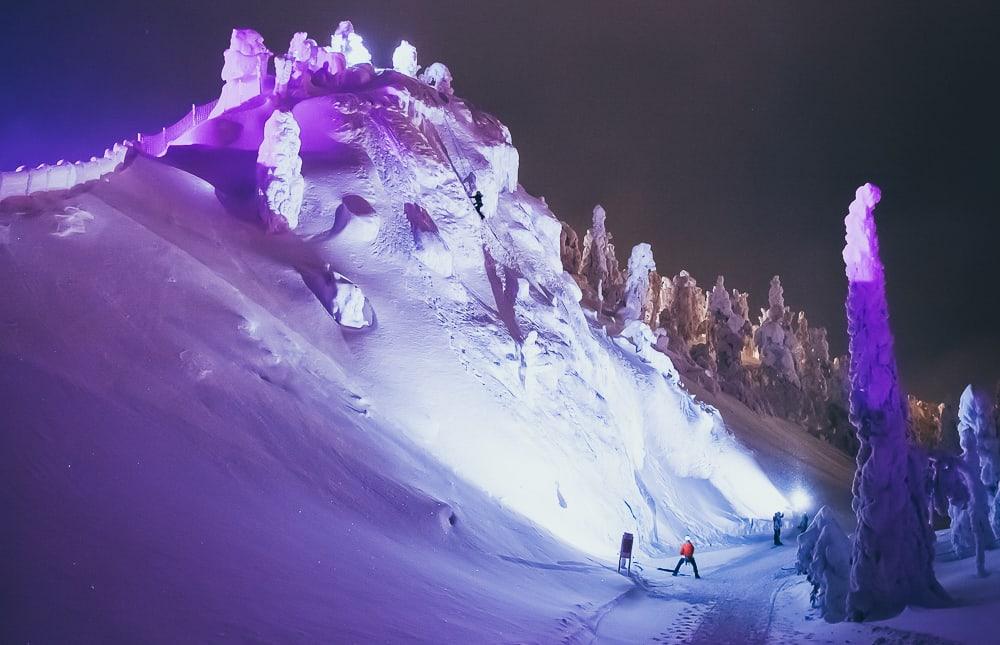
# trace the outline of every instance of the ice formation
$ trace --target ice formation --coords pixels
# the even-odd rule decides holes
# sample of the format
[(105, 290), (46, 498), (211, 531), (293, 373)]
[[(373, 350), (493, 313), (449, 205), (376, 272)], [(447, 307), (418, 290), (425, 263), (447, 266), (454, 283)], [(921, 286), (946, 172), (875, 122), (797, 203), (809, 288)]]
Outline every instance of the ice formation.
[(297, 228), (304, 195), (304, 180), (301, 173), (302, 161), (299, 155), (301, 145), (300, 128), (291, 111), (275, 110), (267, 120), (264, 127), (263, 139), (258, 152), (257, 162), (259, 215), (272, 233)]
[(330, 47), (332, 51), (343, 55), (348, 67), (365, 64), (371, 64), (372, 58), (370, 53), (365, 46), (362, 37), (354, 31), (352, 21), (341, 21), (332, 37)]
[(850, 560), (851, 550), (850, 541), (829, 507), (825, 506), (819, 509), (806, 530), (797, 537), (797, 556), (796, 567), (799, 574), (805, 574), (813, 587), (811, 598), (813, 606), (819, 608), (822, 616), (828, 622), (840, 622), (846, 618), (846, 604), (850, 575)]
[(847, 608), (850, 619), (859, 620), (895, 613), (911, 604), (936, 605), (947, 601), (947, 595), (938, 582), (933, 571), (934, 539), (924, 501), (924, 466), (908, 445), (904, 397), (900, 391), (888, 318), (883, 267), (879, 257), (873, 211), (880, 198), (880, 190), (870, 183), (859, 187), (845, 219), (846, 243), (843, 253), (848, 281), (847, 313), (850, 342), (850, 415), (860, 442), (853, 491), (857, 525), (852, 548), (851, 581)]
[(272, 54), (264, 45), (263, 37), (257, 32), (251, 29), (233, 29), (231, 37), (230, 46), (224, 53), (224, 62), (221, 77), (225, 83), (219, 100), (212, 112), (213, 117), (241, 104), (248, 100), (261, 94), (264, 90), (267, 77), (268, 63)]
[(394, 51), (392, 58), (393, 70), (412, 77), (416, 77), (419, 69), (416, 48), (404, 39), (400, 43)]
[(628, 263), (628, 271), (625, 289), (625, 301), (622, 313), (625, 321), (645, 321), (645, 312), (649, 310), (649, 303), (647, 299), (650, 283), (650, 274), (656, 271), (655, 263), (650, 245), (646, 243), (641, 243), (633, 247)]

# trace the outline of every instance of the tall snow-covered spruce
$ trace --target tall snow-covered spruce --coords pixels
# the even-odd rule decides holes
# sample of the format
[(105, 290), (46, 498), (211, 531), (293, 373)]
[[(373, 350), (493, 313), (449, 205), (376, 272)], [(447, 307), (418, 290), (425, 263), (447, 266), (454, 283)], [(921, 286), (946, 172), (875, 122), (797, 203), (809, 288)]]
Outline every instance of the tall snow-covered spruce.
[(888, 316), (883, 265), (880, 260), (873, 211), (880, 198), (880, 189), (870, 183), (859, 187), (845, 219), (846, 243), (843, 253), (849, 286), (846, 305), (850, 340), (850, 413), (860, 444), (853, 490), (853, 506), (858, 521), (853, 543), (849, 594), (847, 598), (847, 616), (855, 621), (891, 615), (910, 605), (944, 605), (949, 599), (933, 572), (934, 538), (927, 515), (924, 464), (907, 443), (906, 401), (900, 389)]

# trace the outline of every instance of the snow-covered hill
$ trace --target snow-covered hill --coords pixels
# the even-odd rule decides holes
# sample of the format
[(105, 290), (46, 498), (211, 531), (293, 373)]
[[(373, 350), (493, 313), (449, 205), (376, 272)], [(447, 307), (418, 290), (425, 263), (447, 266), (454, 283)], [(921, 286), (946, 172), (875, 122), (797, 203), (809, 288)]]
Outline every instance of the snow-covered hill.
[[(789, 506), (789, 494), (799, 486), (843, 508), (851, 467), (847, 458), (789, 425), (759, 416), (724, 394), (692, 396), (666, 356), (653, 348), (651, 330), (610, 337), (594, 313), (580, 306), (580, 288), (561, 268), (559, 220), (517, 184), (517, 152), (501, 122), (450, 93), (450, 74), (438, 64), (416, 79), (404, 51), (395, 71), (374, 69), (344, 34), (342, 46), (303, 53), (301, 38), (278, 64), (278, 78), (231, 62), (268, 58), (243, 31), (226, 52), (229, 77), (220, 102), (159, 139), (133, 142), (113, 171), (63, 177), (55, 168), (3, 176), (0, 223), (2, 440), (4, 543), (4, 641), (144, 640), (151, 641), (393, 639), (548, 641), (594, 631), (602, 605), (632, 587), (610, 569), (623, 531), (635, 532), (639, 558), (672, 554), (685, 533), (712, 544), (769, 528), (759, 520)], [(482, 193), (482, 219), (469, 195)]]

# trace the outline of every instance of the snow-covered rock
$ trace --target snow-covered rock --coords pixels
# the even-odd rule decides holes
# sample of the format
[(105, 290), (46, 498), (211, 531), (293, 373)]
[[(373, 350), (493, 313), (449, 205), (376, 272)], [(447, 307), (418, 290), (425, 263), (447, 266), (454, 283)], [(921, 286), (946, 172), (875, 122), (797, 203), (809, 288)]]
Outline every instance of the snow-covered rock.
[(275, 110), (265, 123), (262, 143), (259, 149), (257, 160), (259, 214), (271, 233), (297, 228), (304, 193), (304, 181), (301, 171), (302, 161), (299, 155), (301, 145), (300, 128), (291, 111)]

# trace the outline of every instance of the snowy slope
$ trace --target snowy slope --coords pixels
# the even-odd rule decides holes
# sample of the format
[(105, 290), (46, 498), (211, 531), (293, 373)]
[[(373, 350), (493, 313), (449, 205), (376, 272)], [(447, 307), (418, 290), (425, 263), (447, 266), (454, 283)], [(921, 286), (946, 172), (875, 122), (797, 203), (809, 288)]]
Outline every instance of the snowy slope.
[[(631, 339), (611, 338), (579, 304), (579, 288), (560, 266), (558, 219), (517, 185), (517, 152), (498, 120), (403, 74), (360, 66), (345, 72), (334, 85), (295, 100), (264, 93), (188, 130), (159, 158), (133, 151), (116, 173), (70, 190), (7, 198), (0, 219), (2, 446), (5, 563), (1, 597), (16, 619), (4, 625), (4, 640), (95, 640), (142, 635), (165, 642), (223, 640), (423, 639), (546, 641), (595, 631), (601, 606), (632, 588), (610, 568), (622, 531), (635, 532), (640, 557), (672, 554), (683, 534), (714, 542), (763, 528), (758, 520), (786, 507), (791, 486), (832, 490), (851, 473), (843, 458), (807, 467), (786, 441), (809, 441), (724, 399), (721, 413), (690, 395), (665, 356)], [(265, 123), (277, 107), (290, 110), (300, 128), (304, 202), (294, 231), (269, 235), (259, 220), (255, 171)], [(486, 218), (481, 222), (459, 178), (483, 192)]]

